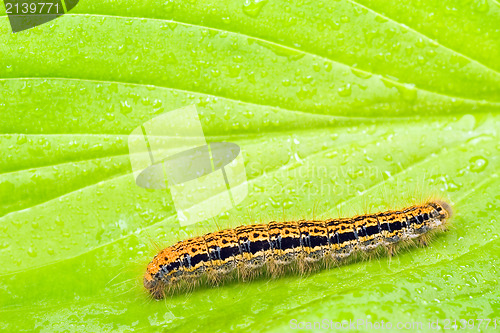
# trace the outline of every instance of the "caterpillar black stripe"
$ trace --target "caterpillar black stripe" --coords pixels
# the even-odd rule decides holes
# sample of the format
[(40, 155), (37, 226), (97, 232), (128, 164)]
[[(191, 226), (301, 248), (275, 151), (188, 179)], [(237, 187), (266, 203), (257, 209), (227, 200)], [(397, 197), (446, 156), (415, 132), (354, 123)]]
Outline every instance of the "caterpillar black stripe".
[(302, 270), (315, 262), (340, 262), (358, 252), (369, 252), (379, 247), (389, 249), (395, 245), (418, 239), (425, 243), (427, 235), (432, 231), (444, 230), (452, 212), (450, 205), (442, 201), (434, 200), (419, 205), (415, 205), (401, 210), (393, 210), (372, 214), (368, 214), (347, 218), (309, 221), (305, 220), (248, 225), (215, 232), (181, 241), (160, 251), (149, 264), (143, 280), (145, 287), (155, 299), (163, 298), (167, 292), (171, 291), (186, 283), (193, 285), (205, 277), (212, 281), (219, 281), (233, 273), (244, 280), (264, 271), (268, 272), (272, 275), (280, 275), (287, 267), (298, 267)]

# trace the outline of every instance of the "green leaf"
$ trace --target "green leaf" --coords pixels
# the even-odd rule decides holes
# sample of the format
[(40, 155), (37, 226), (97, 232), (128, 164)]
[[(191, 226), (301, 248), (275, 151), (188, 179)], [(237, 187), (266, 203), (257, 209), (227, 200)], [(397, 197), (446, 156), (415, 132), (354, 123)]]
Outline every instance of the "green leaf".
[[(138, 2), (130, 0), (104, 1), (81, 1), (71, 12), (51, 22), (13, 35), (4, 8), (0, 9), (0, 313), (0, 329), (7, 331), (216, 331), (241, 330), (281, 332), (291, 330), (290, 321), (323, 322), (360, 319), (375, 322), (423, 322), (423, 333), (430, 320), (500, 318), (498, 275), (500, 244), (499, 236), (500, 98), (500, 6), (496, 0), (418, 0), (301, 1), (296, 3), (275, 0)], [(456, 210), (450, 231), (439, 236), (428, 247), (405, 250), (392, 258), (378, 258), (311, 274), (201, 289), (158, 302), (150, 301), (142, 287), (142, 274), (155, 252), (153, 241), (165, 247), (180, 239), (227, 227), (276, 219), (333, 217), (408, 205), (434, 194), (450, 201)], [(157, 115), (196, 103), (207, 141), (232, 141), (242, 148), (250, 194), (238, 207), (210, 221), (180, 228), (169, 190), (146, 190), (136, 186), (128, 156), (127, 137), (133, 129)]]

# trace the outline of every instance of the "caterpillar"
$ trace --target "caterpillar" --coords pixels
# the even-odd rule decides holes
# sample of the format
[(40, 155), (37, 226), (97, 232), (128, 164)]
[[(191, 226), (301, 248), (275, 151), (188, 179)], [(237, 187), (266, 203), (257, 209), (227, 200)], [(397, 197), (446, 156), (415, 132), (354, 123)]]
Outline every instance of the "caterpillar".
[(322, 220), (305, 220), (281, 222), (272, 221), (267, 224), (246, 225), (214, 232), (180, 241), (175, 244), (160, 251), (148, 265), (143, 280), (144, 286), (153, 298), (162, 299), (166, 295), (187, 285), (192, 286), (200, 283), (203, 279), (218, 282), (230, 276), (235, 276), (243, 281), (267, 271), (271, 276), (278, 276), (291, 267), (304, 271), (313, 264), (320, 262), (329, 263), (339, 263), (358, 253), (369, 253), (378, 248), (384, 249), (391, 254), (395, 246), (419, 240), (425, 245), (431, 232), (444, 231), (452, 212), (451, 206), (443, 201), (430, 199), (430, 201), (399, 210), (390, 210), (378, 213), (360, 215), (349, 218), (342, 218)]

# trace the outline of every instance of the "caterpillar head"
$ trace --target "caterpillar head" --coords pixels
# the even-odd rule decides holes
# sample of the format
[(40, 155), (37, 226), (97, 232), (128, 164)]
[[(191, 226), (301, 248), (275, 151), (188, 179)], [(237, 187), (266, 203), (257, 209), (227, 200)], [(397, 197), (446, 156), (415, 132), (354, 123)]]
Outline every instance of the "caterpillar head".
[(451, 205), (444, 201), (440, 200), (436, 200), (435, 202), (436, 208), (437, 209), (439, 214), (440, 214), (440, 218), (441, 220), (445, 220), (451, 218), (453, 214), (453, 211)]

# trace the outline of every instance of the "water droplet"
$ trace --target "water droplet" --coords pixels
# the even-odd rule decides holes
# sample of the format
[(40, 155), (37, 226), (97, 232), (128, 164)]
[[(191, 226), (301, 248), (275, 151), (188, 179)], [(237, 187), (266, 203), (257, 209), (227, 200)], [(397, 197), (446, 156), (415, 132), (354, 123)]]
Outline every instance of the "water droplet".
[(312, 82), (313, 81), (313, 77), (311, 76), (304, 76), (302, 80), (304, 84), (308, 84)]
[(480, 0), (478, 1), (474, 1), (471, 5), (472, 9), (478, 12), (484, 13), (489, 11), (489, 5), (487, 0)]
[(336, 151), (331, 151), (333, 152), (329, 152), (325, 154), (325, 157), (329, 158), (333, 158), (337, 156), (338, 154), (338, 152)]
[(468, 161), (471, 163), (470, 170), (477, 173), (484, 171), (488, 164), (488, 160), (485, 158), (481, 156), (474, 156)]
[(242, 67), (239, 65), (232, 65), (234, 66), (229, 66), (228, 69), (229, 73), (229, 77), (236, 78), (234, 77), (238, 77), (241, 71)]
[(125, 53), (127, 49), (127, 46), (125, 44), (121, 44), (123, 45), (118, 46), (117, 53), (119, 55), (121, 55)]
[(212, 69), (211, 72), (213, 77), (219, 77), (221, 73), (220, 72), (218, 69)]
[(271, 203), (271, 205), (275, 208), (277, 208), (281, 206), (281, 202), (278, 200), (276, 200), (271, 197), (269, 199)]
[(168, 0), (163, 3), (163, 12), (168, 13), (169, 13), (173, 10), (174, 6), (174, 1), (172, 0)]
[(351, 86), (350, 84), (346, 84), (344, 87), (340, 87), (338, 90), (338, 92), (339, 96), (343, 97), (347, 97), (351, 95)]
[(425, 42), (423, 38), (419, 38), (415, 44), (417, 47), (421, 48), (425, 47)]
[(162, 101), (158, 99), (155, 99), (154, 104), (153, 102), (153, 107), (155, 110), (161, 108), (162, 104)]
[(297, 96), (300, 100), (304, 100), (310, 98), (311, 98), (316, 94), (317, 90), (318, 89), (314, 88), (312, 89), (307, 86), (302, 86), (300, 90), (297, 92)]
[(367, 79), (371, 77), (372, 75), (371, 73), (360, 70), (355, 68), (351, 68), (351, 72), (358, 77), (363, 79)]
[(381, 23), (389, 22), (388, 21), (388, 19), (382, 16), (378, 15), (375, 17), (375, 21)]
[(59, 218), (61, 217), (57, 216), (54, 221), (55, 221), (55, 224), (59, 226), (63, 226), (64, 224), (64, 222)]
[(27, 141), (27, 139), (25, 135), (24, 134), (20, 134), (17, 138), (17, 144), (21, 145), (22, 144), (26, 143)]
[(258, 184), (254, 184), (253, 187), (253, 191), (258, 192), (264, 192), (265, 188), (264, 186)]
[(173, 52), (169, 52), (169, 53), (165, 55), (165, 63), (170, 64), (177, 64), (177, 59), (174, 53)]
[(37, 254), (32, 247), (29, 247), (28, 251), (28, 255), (31, 257), (36, 257), (37, 255)]
[(350, 20), (351, 19), (347, 16), (343, 15), (342, 17), (341, 15), (341, 22), (344, 23), (348, 23)]
[(131, 112), (132, 111), (132, 107), (129, 105), (128, 101), (122, 101), (121, 104), (120, 108), (120, 112), (123, 114), (127, 114)]
[(30, 94), (32, 89), (31, 85), (27, 85), (29, 84), (26, 82), (24, 82), (23, 86), (20, 90), (20, 94), (23, 96), (26, 96)]
[(262, 8), (267, 2), (267, 0), (246, 0), (243, 4), (243, 9), (244, 13), (252, 17), (256, 17), (260, 12)]
[(243, 114), (245, 117), (250, 119), (254, 117), (254, 113), (251, 111), (245, 111)]
[(397, 90), (398, 90), (401, 95), (402, 98), (407, 101), (412, 102), (417, 98), (417, 91), (414, 84), (405, 84), (403, 85), (396, 85)]
[(461, 189), (461, 185), (456, 183), (454, 180), (449, 180), (444, 183), (446, 190), (450, 192), (454, 192), (459, 190)]

